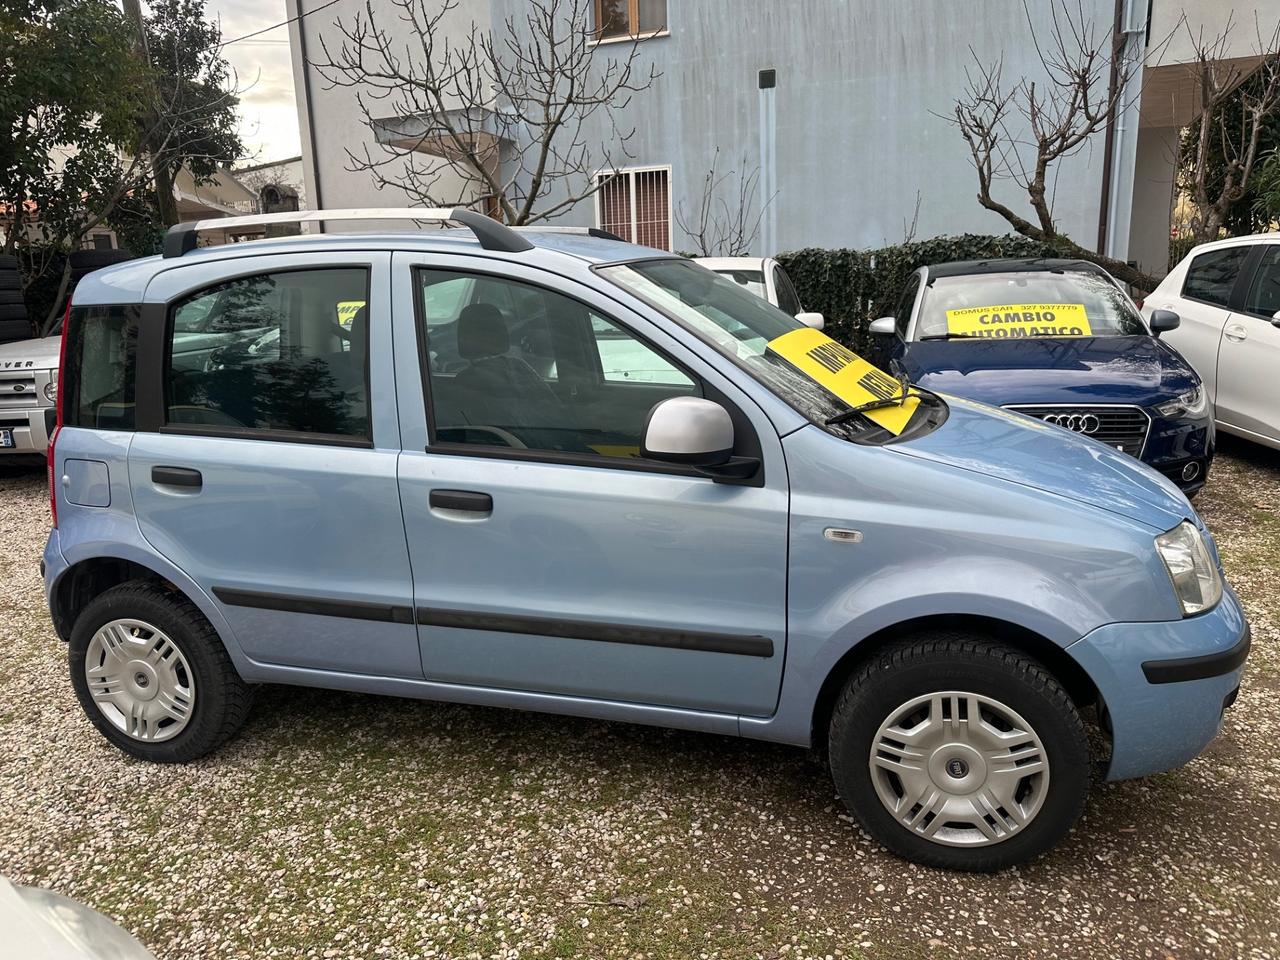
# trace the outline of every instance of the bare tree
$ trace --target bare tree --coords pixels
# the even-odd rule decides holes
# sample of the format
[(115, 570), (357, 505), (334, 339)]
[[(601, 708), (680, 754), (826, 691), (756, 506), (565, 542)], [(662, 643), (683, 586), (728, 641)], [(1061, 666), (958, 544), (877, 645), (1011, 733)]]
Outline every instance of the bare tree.
[[(742, 163), (742, 172), (732, 169), (722, 175), (717, 172), (720, 151), (717, 147), (708, 171), (704, 177), (696, 209), (687, 215), (683, 202), (677, 205), (674, 217), (676, 224), (692, 241), (699, 256), (747, 256), (758, 235), (761, 222), (772, 197), (767, 198), (752, 212), (758, 188), (759, 167), (747, 171), (745, 156)], [(737, 180), (727, 200), (722, 193), (722, 188), (733, 178)]]
[[(1229, 17), (1223, 32), (1209, 40), (1185, 25), (1195, 57), (1188, 64), (1199, 92), (1199, 109), (1192, 125), (1196, 136), (1194, 153), (1184, 173), (1184, 185), (1194, 205), (1189, 227), (1196, 244), (1217, 239), (1231, 206), (1245, 194), (1263, 159), (1258, 156), (1260, 136), (1280, 109), (1280, 23), (1266, 36), (1255, 19), (1255, 51), (1262, 63), (1255, 70), (1242, 68), (1238, 60), (1227, 58), (1227, 43), (1234, 24)], [(1239, 98), (1239, 110), (1223, 109), (1234, 96)], [(1252, 76), (1255, 82), (1241, 86)]]
[[(1087, 249), (1061, 233), (1054, 215), (1052, 184), (1058, 162), (1079, 152), (1127, 104), (1120, 102), (1140, 61), (1124, 58), (1110, 31), (1098, 32), (1080, 5), (1069, 6), (1067, 0), (1053, 2), (1049, 37), (1032, 35), (1047, 78), (1040, 83), (1025, 77), (1006, 85), (999, 58), (993, 62), (974, 55), (976, 67), (967, 71), (966, 94), (955, 102), (952, 118), (968, 145), (978, 174), (978, 201), (983, 207), (1001, 215), (1019, 234), (1059, 247), (1065, 255), (1095, 261), (1123, 281), (1152, 290), (1156, 280), (1125, 263)], [(993, 189), (1000, 180), (1014, 183), (1025, 191), (1032, 215), (1026, 218), (994, 196)]]
[[(525, 13), (484, 30), (473, 23), (459, 43), (448, 40), (445, 20), (459, 8), (459, 0), (391, 0), (376, 7), (367, 0), (363, 11), (335, 25), (341, 39), (333, 48), (322, 39), (323, 59), (312, 63), (329, 87), (353, 88), (365, 123), (377, 135), (377, 149), (348, 150), (348, 170), (370, 173), (379, 188), (399, 188), (412, 202), (434, 206), (464, 204), (497, 213), (513, 226), (556, 218), (600, 187), (596, 172), (623, 166), (634, 130), (620, 130), (616, 119), (634, 94), (647, 89), (660, 74), (637, 64), (639, 40), (600, 48), (589, 25), (591, 0), (528, 0)], [(609, 133), (598, 142), (590, 136), (603, 117)]]

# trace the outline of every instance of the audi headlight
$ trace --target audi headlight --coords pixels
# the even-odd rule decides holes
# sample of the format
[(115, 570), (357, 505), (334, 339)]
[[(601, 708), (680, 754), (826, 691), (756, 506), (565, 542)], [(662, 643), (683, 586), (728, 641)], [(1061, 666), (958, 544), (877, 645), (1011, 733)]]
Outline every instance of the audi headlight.
[(1207, 406), (1207, 395), (1202, 386), (1198, 386), (1192, 390), (1182, 394), (1172, 400), (1156, 406), (1156, 410), (1162, 417), (1169, 418), (1181, 416), (1196, 416), (1202, 414)]
[(58, 384), (58, 374), (57, 370), (51, 371), (49, 380), (45, 385), (43, 389), (43, 393), (46, 399), (51, 403), (56, 403)]
[(1199, 529), (1187, 520), (1173, 529), (1156, 537), (1155, 544), (1168, 572), (1185, 617), (1208, 610), (1218, 603), (1222, 595), (1222, 581), (1217, 567)]

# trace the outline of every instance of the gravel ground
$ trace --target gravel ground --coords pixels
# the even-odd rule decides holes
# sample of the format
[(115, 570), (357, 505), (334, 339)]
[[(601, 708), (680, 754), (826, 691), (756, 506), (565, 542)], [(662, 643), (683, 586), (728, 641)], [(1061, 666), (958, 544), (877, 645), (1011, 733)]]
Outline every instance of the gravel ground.
[(510, 712), (281, 688), (264, 688), (242, 737), (210, 759), (182, 768), (130, 761), (107, 744), (82, 717), (66, 677), (65, 650), (48, 623), (36, 568), (48, 518), (42, 473), (0, 477), (0, 780), (0, 872), (21, 883), (51, 887), (119, 919), (164, 960), (172, 958), (381, 957), (789, 958), (794, 957), (1280, 957), (1280, 591), (1280, 454), (1228, 443), (1199, 507), (1219, 539), (1230, 578), (1244, 598), (1256, 633), (1250, 673), (1223, 733), (1204, 756), (1177, 772), (1096, 788), (1081, 824), (1058, 850), (1027, 867), (995, 876), (952, 875), (908, 865), (883, 853), (844, 816), (824, 770), (802, 751), (724, 738)]

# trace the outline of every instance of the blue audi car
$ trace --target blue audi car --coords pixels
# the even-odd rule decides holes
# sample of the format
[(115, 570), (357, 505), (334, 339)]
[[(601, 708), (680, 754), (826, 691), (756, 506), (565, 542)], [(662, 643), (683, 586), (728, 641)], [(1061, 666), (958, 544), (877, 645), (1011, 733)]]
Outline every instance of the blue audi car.
[(1102, 442), (1146, 462), (1193, 497), (1205, 484), (1214, 452), (1214, 417), (1199, 377), (1179, 353), (1158, 337), (1180, 323), (1176, 313), (1156, 310), (1149, 326), (1125, 291), (1104, 269), (1085, 260), (1042, 259), (951, 262), (919, 268), (905, 287), (893, 316), (879, 318), (870, 325), (891, 365), (896, 361), (912, 382), (933, 391), (965, 397), (1029, 415)]

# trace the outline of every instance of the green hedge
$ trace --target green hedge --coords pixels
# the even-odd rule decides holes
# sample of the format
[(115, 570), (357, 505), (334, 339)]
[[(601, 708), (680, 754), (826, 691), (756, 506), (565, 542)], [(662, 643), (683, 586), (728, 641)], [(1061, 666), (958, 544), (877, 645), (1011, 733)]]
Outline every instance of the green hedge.
[(891, 313), (910, 274), (920, 266), (958, 260), (1060, 255), (1051, 246), (1016, 235), (994, 236), (968, 234), (954, 237), (942, 237), (866, 251), (809, 248), (777, 256), (793, 282), (805, 309), (824, 313), (826, 333), (858, 352), (868, 353), (866, 326), (873, 318)]

